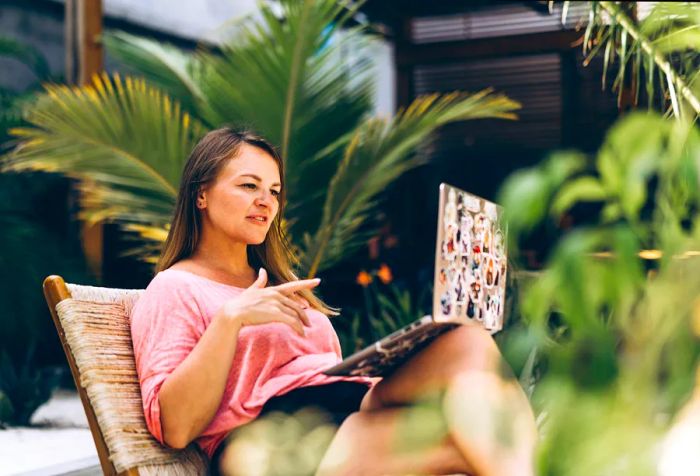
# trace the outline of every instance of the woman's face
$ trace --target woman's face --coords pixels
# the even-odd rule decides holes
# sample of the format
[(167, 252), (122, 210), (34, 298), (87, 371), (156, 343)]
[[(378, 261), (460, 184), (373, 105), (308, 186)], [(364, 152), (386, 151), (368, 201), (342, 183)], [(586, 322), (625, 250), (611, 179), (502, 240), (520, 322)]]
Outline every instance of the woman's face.
[(278, 198), (281, 188), (279, 169), (274, 159), (262, 149), (243, 143), (236, 158), (228, 160), (214, 182), (198, 193), (197, 204), (202, 214), (202, 223), (205, 233), (223, 236), (233, 241), (248, 244), (259, 244), (263, 242), (279, 208)]

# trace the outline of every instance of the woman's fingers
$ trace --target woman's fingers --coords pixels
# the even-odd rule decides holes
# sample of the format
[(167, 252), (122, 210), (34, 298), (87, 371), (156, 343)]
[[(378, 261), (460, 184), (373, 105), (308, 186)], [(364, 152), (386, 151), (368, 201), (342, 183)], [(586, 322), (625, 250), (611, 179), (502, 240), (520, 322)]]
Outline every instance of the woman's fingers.
[(298, 291), (306, 289), (312, 289), (317, 286), (320, 282), (320, 278), (315, 278), (313, 279), (309, 279), (294, 281), (289, 282), (274, 286), (272, 288), (281, 292), (286, 295), (290, 295)]
[(289, 309), (291, 309), (298, 317), (306, 327), (310, 327), (310, 321), (308, 317), (302, 308), (294, 299), (281, 295), (280, 298), (280, 302)]
[(303, 326), (301, 322), (296, 315), (292, 316), (283, 310), (280, 310), (281, 312), (275, 314), (275, 320), (277, 320), (288, 325), (296, 332), (301, 336), (305, 338), (305, 332)]

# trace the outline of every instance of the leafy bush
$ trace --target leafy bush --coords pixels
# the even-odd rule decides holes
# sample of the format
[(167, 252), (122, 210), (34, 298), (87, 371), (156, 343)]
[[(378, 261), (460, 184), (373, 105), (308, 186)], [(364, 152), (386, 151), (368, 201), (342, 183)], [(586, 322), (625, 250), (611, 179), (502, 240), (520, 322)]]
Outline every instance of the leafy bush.
[[(63, 177), (42, 173), (22, 174), (0, 173), (0, 250), (0, 268), (5, 271), (0, 276), (0, 422), (27, 425), (33, 411), (50, 397), (51, 391), (58, 383), (58, 374), (46, 367), (60, 362), (66, 365), (54, 325), (41, 292), (42, 281), (48, 274), (62, 274), (67, 280), (88, 283), (93, 282), (87, 275), (75, 231), (67, 227), (67, 219), (70, 181)], [(0, 85), (0, 153), (15, 145), (9, 141), (11, 128), (26, 125), (22, 116), (24, 108), (32, 101), (41, 81), (52, 80), (47, 61), (37, 49), (8, 38), (0, 37), (0, 56), (10, 56), (22, 62), (34, 72), (37, 82), (22, 92), (12, 91)]]
[(505, 184), (500, 198), (509, 216), (514, 255), (517, 241), (543, 222), (560, 219), (581, 203), (594, 203), (599, 211), (596, 222), (567, 231), (556, 244), (542, 273), (521, 289), (519, 310), (523, 321), (506, 339), (506, 352), (516, 368), (525, 369), (520, 379), (534, 391), (533, 400), (540, 416), (542, 440), (539, 450), (539, 475), (654, 474), (658, 458), (658, 446), (673, 418), (692, 395), (700, 349), (699, 341), (700, 239), (700, 134), (696, 125), (667, 120), (658, 115), (634, 113), (617, 122), (592, 163), (580, 154), (556, 154), (540, 166), (515, 174)]
[(364, 308), (358, 309), (350, 307), (343, 310), (342, 316), (331, 321), (335, 327), (339, 337), (344, 355), (349, 355), (400, 328), (431, 312), (431, 290), (428, 286), (420, 293), (415, 295), (403, 286), (394, 282), (390, 268), (383, 264), (379, 269), (371, 272), (362, 271), (358, 275), (356, 283), (362, 287)]
[(31, 344), (28, 349), (22, 363), (14, 363), (7, 352), (0, 353), (0, 424), (28, 425), (31, 416), (38, 407), (49, 399), (52, 391), (58, 385), (58, 374), (45, 370), (39, 370), (33, 361), (35, 345)]
[(240, 23), (221, 46), (220, 54), (201, 50), (194, 53), (124, 33), (105, 34), (104, 39), (109, 52), (137, 71), (141, 78), (104, 75), (79, 88), (52, 85), (27, 108), (28, 126), (12, 132), (21, 145), (6, 156), (5, 165), (14, 171), (41, 170), (59, 172), (82, 180), (81, 218), (116, 221), (151, 244), (140, 248), (137, 255), (150, 262), (156, 259), (172, 214), (183, 164), (189, 151), (206, 130), (226, 124), (253, 127), (277, 145), (285, 162), (288, 205), (285, 226), (300, 263), (300, 274), (312, 277), (351, 256), (365, 241), (367, 229), (376, 228), (372, 216), (387, 186), (405, 172), (426, 162), (425, 146), (440, 126), (457, 121), (487, 118), (513, 119), (520, 104), (488, 90), (469, 95), (465, 93), (433, 94), (420, 97), (390, 118), (371, 117), (375, 37), (366, 25), (349, 25), (361, 3), (330, 0), (310, 2), (285, 0), (276, 5), (261, 1), (259, 14)]

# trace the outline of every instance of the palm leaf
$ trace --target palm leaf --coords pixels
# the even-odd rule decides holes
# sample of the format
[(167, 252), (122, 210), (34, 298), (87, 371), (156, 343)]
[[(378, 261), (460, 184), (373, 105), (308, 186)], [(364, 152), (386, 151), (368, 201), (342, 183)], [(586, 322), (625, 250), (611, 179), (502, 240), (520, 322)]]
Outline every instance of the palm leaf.
[[(335, 160), (313, 164), (313, 175), (299, 173), (317, 154), (352, 130), (370, 111), (373, 82), (370, 76), (373, 65), (370, 48), (374, 42), (361, 26), (341, 31), (344, 21), (358, 6), (347, 9), (348, 1), (283, 1), (281, 17), (267, 4), (261, 5), (260, 20), (240, 23), (237, 33), (222, 46), (223, 55), (201, 54), (202, 63), (209, 69), (202, 79), (202, 91), (211, 110), (202, 112), (209, 124), (232, 123), (250, 125), (278, 145), (290, 172), (288, 186), (290, 203), (297, 204), (308, 199), (305, 192), (310, 184), (329, 180), (335, 169)], [(303, 215), (312, 203), (299, 206), (294, 214)], [(316, 207), (324, 203), (321, 195), (315, 199)], [(298, 216), (297, 223), (305, 217)]]
[(176, 98), (185, 109), (192, 114), (197, 112), (197, 106), (202, 100), (202, 95), (197, 82), (202, 66), (195, 55), (186, 53), (174, 46), (134, 35), (121, 31), (111, 31), (103, 35), (103, 42), (109, 53), (128, 65), (130, 69), (134, 70), (149, 81), (153, 85), (168, 93), (172, 97)]
[(11, 130), (14, 136), (23, 142), (3, 160), (5, 169), (14, 171), (39, 170), (61, 173), (81, 180), (82, 198), (81, 216), (89, 221), (112, 220), (123, 222), (140, 222), (164, 226), (169, 220), (174, 204), (183, 163), (194, 143), (203, 133), (202, 127), (165, 94), (143, 82), (129, 77), (122, 79), (117, 75), (110, 76), (95, 77), (92, 85), (81, 87), (46, 85), (46, 91), (29, 110), (25, 118), (30, 126)]
[(0, 36), (0, 56), (9, 56), (14, 58), (29, 67), (34, 74), (39, 80), (44, 81), (50, 79), (50, 69), (47, 60), (38, 49), (30, 45), (22, 43), (10, 38)]
[[(700, 47), (700, 6), (694, 3), (676, 2), (657, 2), (646, 18), (637, 20), (639, 2), (589, 1), (588, 22), (584, 36), (583, 47), (586, 58), (584, 64), (588, 64), (597, 54), (603, 53), (603, 87), (610, 66), (616, 62), (618, 66), (613, 87), (621, 101), (623, 90), (628, 86), (633, 89), (636, 103), (640, 86), (644, 81), (650, 107), (655, 103), (656, 91), (660, 93), (662, 106), (670, 105), (670, 111), (678, 118), (686, 110), (692, 111), (695, 116), (700, 115), (700, 98), (692, 84), (697, 73)], [(564, 11), (569, 2), (565, 2)]]
[[(0, 152), (12, 144), (5, 144), (8, 138), (7, 130), (22, 124), (22, 111), (29, 100), (33, 98), (33, 92), (18, 93), (0, 85)], [(19, 42), (13, 39), (0, 36), (0, 56), (11, 57), (27, 66), (34, 74), (39, 81), (47, 81), (50, 77), (50, 69), (47, 61), (41, 52), (33, 46)]]
[(394, 180), (406, 171), (426, 162), (426, 157), (415, 152), (439, 127), (453, 121), (492, 117), (514, 119), (513, 111), (519, 107), (517, 103), (503, 96), (491, 95), (488, 89), (470, 96), (458, 93), (446, 95), (429, 95), (417, 99), (390, 122), (380, 119), (369, 120), (357, 128), (344, 151), (343, 159), (329, 185), (320, 225), (317, 231), (304, 237), (304, 264), (310, 276), (331, 265), (363, 243), (358, 240), (357, 231), (367, 218), (375, 205), (378, 195)]
[[(370, 109), (373, 84), (369, 76), (372, 66), (370, 50), (372, 40), (361, 26), (339, 32), (345, 17), (355, 12), (333, 2), (326, 1), (319, 3), (286, 2), (282, 20), (269, 5), (262, 5), (262, 19), (236, 23), (238, 29), (229, 41), (222, 46), (224, 56), (203, 51), (189, 55), (147, 39), (119, 32), (106, 35), (106, 45), (110, 52), (148, 79), (194, 107), (197, 116), (212, 128), (221, 124), (250, 125), (287, 151), (289, 214), (293, 234), (318, 226), (318, 214), (309, 211), (322, 207), (324, 197), (323, 188), (316, 194), (305, 193), (317, 183), (330, 181), (340, 154), (325, 153), (323, 161), (315, 161), (319, 153), (352, 129)], [(355, 61), (350, 61), (347, 51), (352, 51)]]
[[(201, 51), (193, 57), (122, 34), (112, 36), (111, 46), (159, 85), (191, 102), (195, 120), (164, 92), (140, 79), (99, 77), (92, 86), (81, 88), (49, 86), (26, 116), (31, 126), (13, 132), (23, 143), (6, 159), (6, 167), (16, 170), (38, 169), (60, 172), (83, 181), (83, 218), (93, 220), (116, 220), (152, 243), (138, 252), (147, 259), (157, 251), (154, 244), (162, 239), (173, 207), (183, 162), (206, 124), (251, 124), (286, 151), (290, 226), (293, 247), (313, 274), (334, 264), (362, 242), (361, 225), (376, 204), (378, 195), (390, 181), (426, 160), (415, 151), (439, 126), (452, 121), (484, 117), (512, 118), (517, 104), (503, 97), (488, 94), (433, 96), (420, 99), (392, 120), (365, 119), (370, 110), (373, 85), (370, 78), (372, 37), (361, 27), (340, 30), (359, 4), (329, 0), (282, 1), (281, 20), (267, 3), (262, 5), (261, 20), (241, 23), (237, 35), (223, 46), (221, 56)], [(319, 183), (330, 184), (327, 191)], [(144, 45), (143, 53), (134, 51)]]

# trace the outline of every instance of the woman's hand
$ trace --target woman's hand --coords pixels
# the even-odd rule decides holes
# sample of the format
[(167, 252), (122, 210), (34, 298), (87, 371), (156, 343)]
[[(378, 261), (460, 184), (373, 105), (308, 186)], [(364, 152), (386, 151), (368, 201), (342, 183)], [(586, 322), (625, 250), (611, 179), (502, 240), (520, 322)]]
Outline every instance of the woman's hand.
[(234, 323), (239, 328), (243, 326), (263, 324), (273, 322), (279, 322), (287, 324), (301, 336), (305, 335), (303, 327), (311, 325), (307, 316), (294, 293), (303, 289), (311, 289), (317, 286), (320, 282), (319, 278), (289, 282), (277, 286), (265, 287), (267, 283), (267, 272), (261, 267), (257, 280), (240, 295), (226, 302), (217, 313), (219, 317)]

